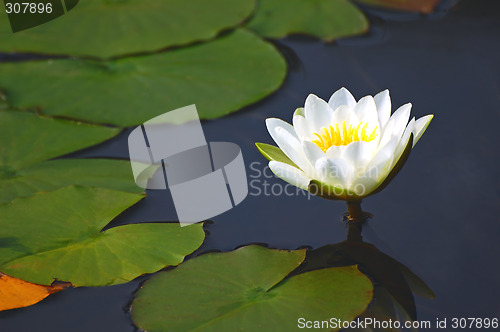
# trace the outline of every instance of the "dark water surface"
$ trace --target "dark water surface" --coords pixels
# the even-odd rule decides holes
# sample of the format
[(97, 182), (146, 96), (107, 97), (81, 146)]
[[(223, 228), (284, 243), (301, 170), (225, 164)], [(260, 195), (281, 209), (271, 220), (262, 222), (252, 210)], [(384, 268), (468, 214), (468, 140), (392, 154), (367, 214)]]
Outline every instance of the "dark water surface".
[[(365, 240), (405, 264), (436, 292), (435, 300), (416, 299), (419, 320), (431, 320), (455, 317), (500, 317), (500, 183), (499, 179), (500, 111), (500, 1), (469, 0), (458, 3), (447, 15), (435, 14), (428, 17), (413, 15), (385, 15), (381, 19), (377, 11), (372, 13), (373, 26), (370, 34), (327, 45), (310, 38), (294, 37), (278, 42), (291, 64), (288, 79), (279, 91), (265, 100), (231, 116), (203, 123), (207, 141), (230, 141), (241, 145), (251, 181), (267, 164), (254, 147), (255, 141), (273, 143), (263, 123), (267, 117), (278, 117), (290, 121), (294, 108), (302, 106), (307, 95), (312, 92), (326, 99), (341, 86), (346, 87), (358, 98), (390, 88), (394, 108), (411, 101), (413, 105), (412, 115), (418, 117), (431, 113), (436, 117), (412, 153), (405, 167), (387, 189), (363, 202), (363, 209), (376, 215), (363, 233)], [(346, 240), (346, 227), (340, 220), (347, 207), (342, 203), (302, 195), (255, 195), (267, 185), (268, 194), (272, 185), (284, 183), (277, 178), (261, 178), (251, 183), (249, 197), (238, 207), (216, 218), (206, 228), (209, 234), (199, 252), (210, 250), (228, 251), (244, 244), (259, 242), (277, 248), (317, 247)], [(0, 313), (0, 331), (135, 331), (125, 310), (143, 277), (127, 284), (112, 287), (71, 289), (51, 296), (35, 306)], [(173, 220), (176, 215), (167, 193), (152, 192), (146, 199), (120, 216), (110, 226), (133, 222)], [(74, 155), (84, 157), (97, 156), (128, 157), (127, 132), (109, 142)]]

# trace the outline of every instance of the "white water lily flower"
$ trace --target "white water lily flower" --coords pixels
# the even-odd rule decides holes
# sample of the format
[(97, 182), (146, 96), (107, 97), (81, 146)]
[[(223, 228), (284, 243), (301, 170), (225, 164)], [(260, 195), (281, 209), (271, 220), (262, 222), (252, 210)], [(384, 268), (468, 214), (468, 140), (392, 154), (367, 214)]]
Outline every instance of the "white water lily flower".
[(286, 162), (270, 157), (269, 167), (278, 177), (302, 189), (311, 190), (313, 184), (323, 192), (315, 194), (334, 199), (358, 200), (384, 187), (399, 170), (406, 159), (411, 148), (418, 142), (434, 115), (427, 115), (417, 120), (413, 118), (409, 122), (411, 103), (403, 105), (391, 115), (391, 102), (388, 90), (382, 91), (374, 97), (370, 96), (363, 97), (357, 102), (347, 89), (342, 88), (333, 94), (328, 102), (312, 94), (307, 97), (304, 108), (297, 109), (293, 117), (293, 126), (283, 120), (272, 118), (266, 120), (268, 131), (281, 150), (292, 162)]

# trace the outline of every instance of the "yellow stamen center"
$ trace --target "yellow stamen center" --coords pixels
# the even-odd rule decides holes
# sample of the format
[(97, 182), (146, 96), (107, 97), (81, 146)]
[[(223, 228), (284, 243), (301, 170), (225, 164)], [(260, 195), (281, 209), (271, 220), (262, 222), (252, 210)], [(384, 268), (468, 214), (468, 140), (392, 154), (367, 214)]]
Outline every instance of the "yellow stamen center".
[(344, 121), (341, 126), (337, 123), (335, 127), (331, 125), (328, 127), (322, 127), (319, 133), (313, 133), (318, 139), (312, 141), (325, 152), (332, 146), (336, 146), (347, 145), (356, 141), (362, 141), (369, 142), (373, 140), (377, 137), (377, 128), (376, 126), (370, 134), (366, 133), (368, 123), (364, 122), (360, 122), (356, 127), (351, 125), (347, 128), (346, 122)]

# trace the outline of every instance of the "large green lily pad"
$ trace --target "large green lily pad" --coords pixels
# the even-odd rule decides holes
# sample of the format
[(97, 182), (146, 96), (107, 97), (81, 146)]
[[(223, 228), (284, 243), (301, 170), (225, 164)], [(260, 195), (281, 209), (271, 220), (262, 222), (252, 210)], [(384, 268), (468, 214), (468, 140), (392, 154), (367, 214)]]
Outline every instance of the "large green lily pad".
[(134, 193), (140, 193), (144, 190), (137, 186), (133, 180), (130, 162), (125, 160), (103, 159), (61, 159), (57, 160), (52, 160), (40, 163), (18, 170), (11, 176), (0, 178), (0, 204), (6, 202), (10, 201), (18, 197), (23, 197), (30, 196), (37, 192), (44, 191), (52, 191), (70, 185), (92, 186), (124, 191)]
[(367, 31), (369, 26), (368, 21), (362, 12), (353, 4), (347, 0), (259, 0), (258, 10), (247, 26), (262, 36), (273, 38), (280, 38), (292, 34), (306, 34), (315, 36), (326, 41), (331, 41), (338, 38), (361, 34)]
[(120, 129), (86, 124), (79, 122), (45, 117), (31, 112), (13, 111), (0, 111), (0, 139), (2, 143), (0, 147), (0, 178), (12, 176), (15, 171), (42, 161), (53, 158), (91, 146), (104, 141), (118, 134)]
[(17, 197), (29, 196), (40, 191), (50, 191), (73, 184), (88, 186), (96, 186), (136, 193), (144, 191), (135, 185), (133, 178), (129, 161), (105, 159), (70, 159), (48, 160), (101, 142), (116, 135), (120, 130), (114, 128), (85, 124), (73, 121), (45, 117), (31, 112), (15, 111), (0, 111), (0, 139), (2, 143), (0, 150), (0, 204), (11, 200)]
[(176, 265), (182, 262), (185, 256), (198, 248), (205, 238), (201, 223), (183, 227), (176, 223), (171, 224), (165, 223), (134, 224), (116, 227), (101, 232), (102, 228), (121, 212), (140, 200), (144, 195), (99, 188), (70, 186), (46, 193), (40, 193), (0, 205), (0, 271), (12, 276), (34, 283), (49, 285), (55, 279), (70, 282), (76, 286), (97, 286), (117, 284), (129, 281), (142, 274), (154, 272), (168, 265)]
[(127, 58), (98, 62), (68, 59), (0, 64), (0, 82), (11, 104), (18, 107), (42, 107), (44, 114), (64, 116), (94, 122), (126, 126), (136, 125), (171, 110), (191, 104), (196, 104), (201, 118), (208, 119), (220, 117), (261, 99), (278, 88), (286, 77), (286, 64), (280, 53), (271, 44), (244, 30), (238, 30), (212, 42), (153, 55)]
[(372, 284), (355, 266), (323, 269), (309, 272), (285, 279), (288, 274), (301, 264), (305, 255), (305, 250), (289, 251), (268, 249), (258, 246), (248, 246), (229, 253), (212, 253), (190, 260), (173, 270), (160, 273), (149, 280), (138, 292), (132, 306), (132, 318), (139, 328), (149, 331), (290, 331), (298, 330), (298, 318), (309, 320), (328, 320), (332, 317), (350, 321), (363, 312), (372, 298)]
[(77, 6), (63, 16), (34, 28), (13, 34), (6, 14), (0, 15), (0, 52), (34, 52), (50, 54), (88, 55), (106, 58), (125, 54), (152, 51), (175, 45), (182, 45), (214, 37), (221, 31), (237, 25), (253, 12), (254, 0), (188, 0), (81, 0)]

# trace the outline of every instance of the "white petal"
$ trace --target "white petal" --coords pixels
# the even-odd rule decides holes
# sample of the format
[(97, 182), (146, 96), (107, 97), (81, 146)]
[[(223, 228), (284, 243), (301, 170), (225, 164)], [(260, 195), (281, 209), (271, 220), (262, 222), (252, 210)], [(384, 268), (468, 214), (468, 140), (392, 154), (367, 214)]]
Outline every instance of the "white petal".
[(300, 115), (294, 115), (293, 120), (293, 126), (295, 131), (297, 135), (300, 139), (307, 139), (305, 138), (311, 139), (313, 135), (313, 128), (309, 121), (302, 116)]
[(268, 131), (273, 138), (274, 140), (274, 135), (276, 128), (282, 128), (287, 131), (293, 136), (298, 139), (298, 137), (292, 125), (280, 119), (276, 118), (269, 118), (267, 119), (266, 120), (266, 126), (268, 130)]
[(367, 176), (361, 176), (355, 179), (354, 179), (349, 189), (349, 191), (355, 194), (360, 197), (363, 197), (369, 194), (375, 190), (380, 184), (379, 182), (372, 178)]
[(338, 123), (340, 128), (340, 125), (345, 121), (347, 126), (350, 122), (351, 109), (347, 106), (343, 105), (336, 109), (333, 114), (332, 123), (333, 126)]
[(383, 131), (381, 141), (380, 139), (379, 148), (383, 148), (389, 141), (396, 137), (399, 139), (401, 139), (408, 122), (411, 110), (411, 102), (402, 106), (396, 110), (396, 112), (392, 115)]
[(390, 141), (381, 149), (377, 152), (373, 158), (367, 166), (363, 176), (364, 177), (372, 178), (375, 182), (385, 178), (388, 174), (392, 168), (396, 148), (397, 148), (400, 139), (395, 137)]
[(276, 161), (270, 161), (269, 166), (272, 171), (276, 176), (293, 185), (303, 189), (307, 190), (310, 179), (306, 177), (304, 173), (300, 170), (296, 168), (285, 163), (280, 162)]
[(315, 165), (316, 161), (321, 158), (325, 157), (325, 153), (314, 143), (310, 141), (303, 141), (302, 143), (302, 147), (305, 155), (311, 164), (311, 165)]
[(316, 163), (315, 167), (317, 173), (319, 177), (322, 182), (334, 186), (344, 188), (348, 187), (352, 177), (353, 173), (353, 169), (351, 165), (345, 160), (338, 158), (334, 159), (326, 158), (320, 158)]
[(281, 150), (300, 168), (304, 171), (310, 170), (311, 166), (303, 154), (301, 144), (292, 126), (282, 120), (274, 118), (266, 119), (267, 128), (271, 136)]
[(389, 90), (385, 90), (375, 95), (374, 100), (376, 104), (377, 108), (378, 116), (380, 127), (381, 130), (383, 130), (389, 119), (391, 114), (391, 101), (390, 97)]
[(426, 130), (431, 120), (433, 119), (434, 115), (430, 114), (432, 115), (427, 115), (422, 117), (417, 120), (413, 129), (413, 136), (414, 134), (413, 143), (413, 147), (416, 144)]
[(393, 163), (396, 164), (407, 145), (411, 134), (412, 134), (415, 124), (415, 118), (412, 118), (412, 119), (408, 124), (402, 137), (394, 153), (394, 158)]
[(346, 146), (344, 145), (336, 146), (334, 145), (327, 149), (326, 154), (327, 158), (335, 159), (336, 158), (341, 158), (342, 152), (345, 150)]
[[(354, 113), (357, 117), (359, 122), (366, 122), (370, 124), (372, 128), (378, 126), (380, 127), (378, 118), (377, 107), (374, 100), (372, 96), (365, 96), (359, 100), (354, 109)], [(356, 124), (352, 122), (352, 120), (351, 123)]]
[(341, 158), (347, 161), (356, 169), (362, 169), (373, 159), (374, 148), (376, 148), (375, 144), (371, 144), (371, 142), (357, 141), (358, 142), (353, 142), (347, 145), (347, 146), (342, 153)]
[(330, 98), (328, 102), (328, 103), (334, 111), (335, 110), (339, 107), (343, 105), (347, 105), (350, 108), (354, 108), (356, 104), (356, 100), (355, 99), (352, 95), (346, 88), (342, 87), (342, 88), (336, 91)]
[(307, 97), (305, 104), (304, 111), (305, 117), (313, 127), (316, 133), (323, 127), (328, 126), (332, 121), (333, 115), (333, 111), (331, 107), (322, 99), (312, 94)]
[(394, 137), (382, 150), (381, 149), (367, 167), (365, 173), (353, 181), (352, 191), (359, 194), (362, 190), (366, 196), (367, 195), (377, 188), (387, 177), (393, 168), (398, 159), (395, 158), (395, 150), (400, 139)]

